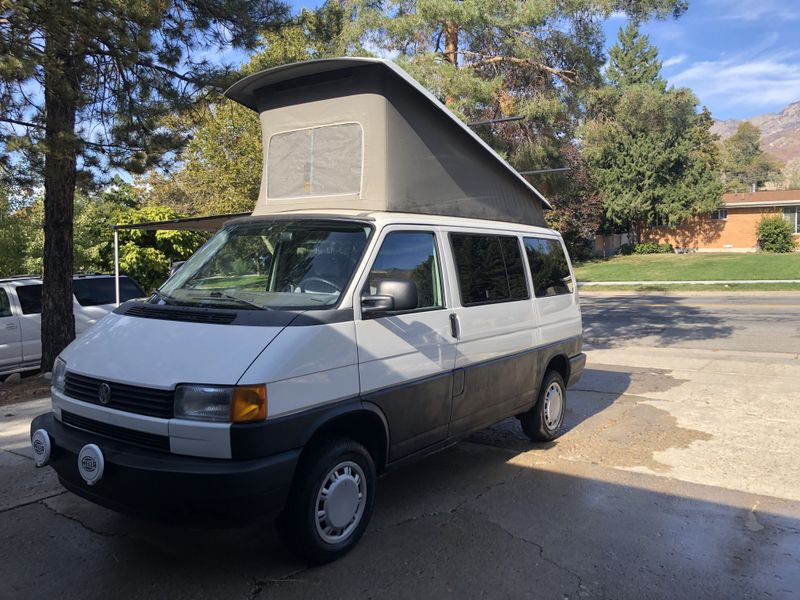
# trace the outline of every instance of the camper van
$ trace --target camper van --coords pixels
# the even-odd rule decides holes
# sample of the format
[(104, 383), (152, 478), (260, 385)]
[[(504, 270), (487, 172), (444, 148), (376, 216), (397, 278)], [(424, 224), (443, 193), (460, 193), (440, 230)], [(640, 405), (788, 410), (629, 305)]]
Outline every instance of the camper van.
[(188, 518), (249, 520), (266, 514), (277, 516), (278, 531), (288, 546), (313, 564), (333, 560), (355, 546), (370, 521), (379, 474), (442, 449), (500, 420), (515, 416), (532, 441), (551, 441), (558, 436), (564, 420), (568, 388), (580, 378), (585, 362), (578, 295), (567, 251), (559, 234), (544, 225), (545, 198), (413, 79), (391, 62), (366, 59), (331, 59), (290, 65), (249, 76), (228, 91), (228, 96), (259, 113), (265, 143), (261, 194), (252, 216), (230, 220), (148, 300), (125, 302), (62, 352), (52, 371), (52, 411), (33, 420), (31, 438), (36, 465), (53, 467), (67, 490), (113, 509), (175, 520)]

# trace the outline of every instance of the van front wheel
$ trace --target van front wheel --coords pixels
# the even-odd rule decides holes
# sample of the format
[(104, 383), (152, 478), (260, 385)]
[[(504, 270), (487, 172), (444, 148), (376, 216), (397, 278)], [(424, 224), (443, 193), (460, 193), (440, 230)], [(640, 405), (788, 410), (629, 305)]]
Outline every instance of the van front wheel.
[(566, 410), (566, 388), (562, 377), (557, 371), (549, 370), (545, 374), (536, 404), (533, 408), (519, 417), (523, 431), (532, 441), (550, 441), (558, 437), (563, 423)]
[(313, 450), (311, 455), (303, 458), (285, 510), (278, 520), (278, 530), (284, 542), (294, 552), (313, 564), (321, 564), (332, 561), (349, 551), (358, 541), (365, 531), (372, 513), (376, 478), (374, 462), (365, 447), (352, 439), (334, 438), (326, 441)]

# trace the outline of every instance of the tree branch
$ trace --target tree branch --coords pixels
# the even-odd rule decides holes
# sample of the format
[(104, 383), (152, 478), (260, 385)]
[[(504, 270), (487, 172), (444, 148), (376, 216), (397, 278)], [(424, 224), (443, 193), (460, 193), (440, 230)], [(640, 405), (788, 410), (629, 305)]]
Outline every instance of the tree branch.
[[(575, 83), (574, 76), (576, 73), (572, 70), (566, 70), (558, 69), (537, 61), (509, 56), (499, 56), (490, 57), (484, 58), (468, 63), (468, 66), (474, 68), (502, 63), (508, 63), (520, 66), (531, 66), (540, 69), (558, 77), (570, 83)], [(481, 54), (464, 50), (462, 50), (458, 53), (474, 58), (483, 56)]]
[(43, 130), (45, 129), (45, 126), (38, 124), (32, 123), (4, 117), (0, 117), (0, 122), (6, 122), (12, 124)]

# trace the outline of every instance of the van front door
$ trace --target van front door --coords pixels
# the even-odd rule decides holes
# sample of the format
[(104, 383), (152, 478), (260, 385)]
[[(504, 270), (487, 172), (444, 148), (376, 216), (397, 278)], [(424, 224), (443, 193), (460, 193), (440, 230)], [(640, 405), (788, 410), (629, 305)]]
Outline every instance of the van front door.
[(353, 306), (361, 307), (361, 297), (379, 292), (380, 281), (412, 281), (417, 289), (417, 307), (399, 311), (377, 312), (357, 317), (356, 325), (359, 359), (359, 374), (362, 399), (380, 407), (387, 419), (390, 432), (390, 462), (443, 440), (447, 437), (452, 401), (452, 372), (455, 359), (455, 340), (448, 309), (438, 234), (430, 228), (392, 227), (384, 230), (376, 251), (371, 258), (371, 266), (357, 288)]
[(4, 372), (9, 371), (18, 366), (22, 361), (22, 356), (21, 333), (18, 316), (13, 314), (8, 294), (5, 289), (0, 288), (0, 372)]

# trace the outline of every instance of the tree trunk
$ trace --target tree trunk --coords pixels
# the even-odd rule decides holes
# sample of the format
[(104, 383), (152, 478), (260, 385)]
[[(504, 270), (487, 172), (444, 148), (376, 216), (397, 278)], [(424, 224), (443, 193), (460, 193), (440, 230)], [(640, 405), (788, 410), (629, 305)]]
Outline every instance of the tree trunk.
[(458, 48), (459, 28), (457, 23), (453, 21), (448, 21), (445, 25), (444, 31), (445, 35), (445, 59), (454, 66), (457, 66), (458, 62)]
[(56, 357), (76, 337), (73, 310), (73, 214), (76, 177), (77, 148), (75, 134), (77, 84), (74, 75), (74, 66), (70, 51), (69, 33), (60, 28), (55, 28), (47, 34), (45, 56), (45, 98), (46, 124), (45, 141), (47, 149), (44, 178), (44, 241), (41, 336), (42, 340), (42, 371), (50, 371)]
[[(458, 24), (454, 21), (449, 21), (445, 23), (444, 31), (445, 37), (445, 59), (454, 66), (458, 67), (458, 47), (459, 29)], [(445, 95), (445, 104), (449, 106), (453, 105), (457, 99), (451, 95)]]

